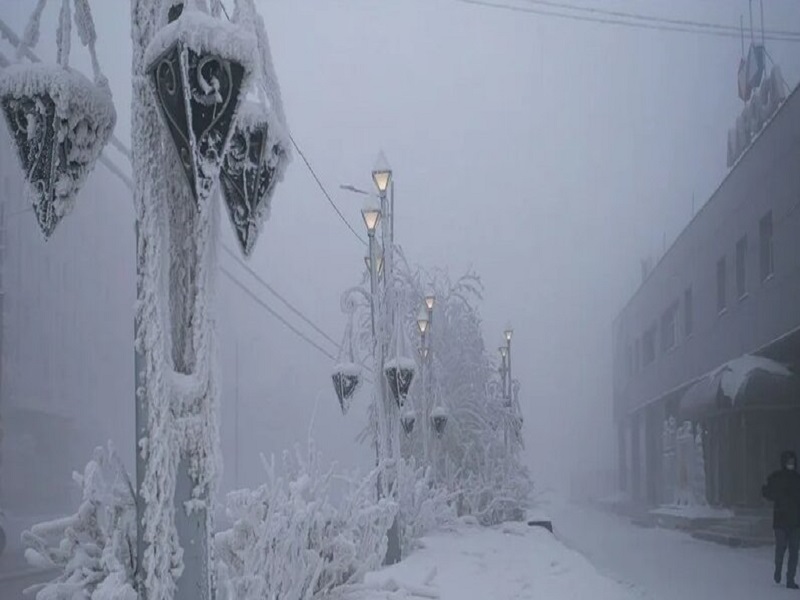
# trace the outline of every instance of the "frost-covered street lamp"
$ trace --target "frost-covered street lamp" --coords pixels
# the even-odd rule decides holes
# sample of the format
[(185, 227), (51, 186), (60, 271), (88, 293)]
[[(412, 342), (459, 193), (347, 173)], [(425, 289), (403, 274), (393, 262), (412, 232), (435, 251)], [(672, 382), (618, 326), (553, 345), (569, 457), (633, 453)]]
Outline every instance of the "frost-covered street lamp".
[(508, 348), (507, 344), (497, 348), (501, 356), (501, 364), (499, 369), (502, 385), (502, 397), (505, 403), (508, 396), (508, 370), (507, 366)]
[[(384, 259), (382, 251), (377, 252), (377, 271), (379, 278), (383, 272), (383, 267)], [(371, 271), (371, 259), (368, 253), (364, 258), (365, 264), (368, 271)]]
[(424, 337), (428, 329), (428, 326), (430, 322), (429, 317), (428, 311), (423, 306), (418, 313), (417, 320), (417, 324), (420, 334)]
[[(216, 413), (219, 387), (215, 379), (216, 346), (211, 311), (218, 234), (213, 200), (220, 178), (226, 206), (244, 255), (250, 254), (266, 215), (270, 197), (289, 159), (285, 120), (264, 26), (252, 0), (236, 0), (232, 19), (222, 20), (222, 1), (131, 0), (132, 70), (131, 159), (136, 225), (137, 301), (135, 319), (136, 517), (137, 529), (135, 586), (139, 599), (210, 599), (214, 597), (210, 542), (218, 442)], [(57, 36), (58, 66), (20, 62), (0, 71), (0, 103), (18, 150), (33, 208), (46, 238), (71, 208), (79, 190), (111, 134), (116, 118), (107, 81), (101, 74), (95, 50), (96, 32), (87, 0), (62, 0)], [(94, 83), (68, 67), (72, 20), (82, 43), (89, 48)], [(17, 53), (21, 62), (38, 36), (45, 1), (38, 1)], [(242, 110), (243, 100), (251, 91), (260, 98), (250, 110)]]
[(430, 312), (432, 312), (434, 308), (436, 299), (434, 294), (432, 293), (427, 293), (424, 300), (426, 308)]
[(511, 342), (513, 334), (513, 330), (510, 325), (507, 325), (504, 332), (504, 337), (506, 341), (507, 351), (506, 361), (507, 370), (508, 390), (508, 394), (509, 400), (511, 397), (512, 371), (511, 366)]
[(391, 182), (392, 176), (392, 171), (385, 156), (381, 151), (372, 172), (372, 179), (380, 195), (382, 196), (386, 194)]

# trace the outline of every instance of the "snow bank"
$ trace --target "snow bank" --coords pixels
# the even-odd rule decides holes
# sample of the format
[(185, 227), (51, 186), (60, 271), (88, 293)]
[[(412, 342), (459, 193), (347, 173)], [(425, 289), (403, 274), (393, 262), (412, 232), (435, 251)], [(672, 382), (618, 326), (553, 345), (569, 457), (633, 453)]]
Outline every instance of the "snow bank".
[(441, 600), (477, 600), (515, 598), (521, 600), (591, 598), (595, 600), (627, 600), (635, 597), (626, 586), (600, 575), (586, 559), (562, 545), (549, 532), (521, 524), (509, 524), (493, 528), (471, 527), (463, 523), (454, 530), (424, 537), (422, 548), (397, 565), (368, 574), (364, 585), (346, 590), (333, 597), (342, 600), (370, 600), (414, 598), (437, 598)]

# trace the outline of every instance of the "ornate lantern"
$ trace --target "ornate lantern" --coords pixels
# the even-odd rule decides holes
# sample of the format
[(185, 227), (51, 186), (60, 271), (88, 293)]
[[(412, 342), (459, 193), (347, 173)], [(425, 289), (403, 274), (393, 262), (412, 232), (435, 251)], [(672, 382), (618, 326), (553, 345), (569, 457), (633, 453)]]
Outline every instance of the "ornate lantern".
[[(60, 19), (58, 41), (59, 65), (16, 63), (0, 71), (0, 103), (24, 173), (26, 193), (32, 204), (40, 227), (46, 238), (51, 235), (62, 218), (72, 210), (78, 193), (112, 133), (116, 120), (116, 115), (107, 81), (100, 72), (96, 58), (94, 26), (86, 2), (75, 2), (75, 23), (81, 38), (93, 57), (94, 83), (69, 67), (70, 18), (69, 11)], [(26, 40), (38, 38), (38, 23), (44, 3), (40, 3), (32, 15), (28, 30), (36, 33), (22, 41), (19, 50), (20, 57), (27, 47)]]
[(406, 434), (410, 435), (413, 431), (416, 419), (416, 412), (412, 409), (407, 409), (401, 416), (400, 421), (403, 429)]
[(250, 256), (262, 226), (268, 216), (275, 187), (283, 178), (286, 167), (291, 159), (291, 145), (282, 104), (280, 90), (274, 71), (266, 28), (252, 0), (238, 0), (234, 17), (236, 22), (253, 31), (257, 44), (259, 63), (256, 88), (260, 103), (246, 102), (240, 109), (229, 149), (223, 162), (221, 176), (222, 189), (229, 216), (244, 256)]
[(384, 373), (389, 384), (390, 389), (398, 407), (402, 407), (408, 394), (415, 372), (416, 366), (413, 360), (403, 357), (397, 357), (386, 362), (384, 369)]
[(355, 393), (359, 386), (361, 381), (361, 369), (359, 365), (350, 362), (335, 364), (332, 378), (334, 387), (343, 414), (347, 414), (350, 404), (350, 400)]
[(145, 60), (159, 110), (171, 136), (184, 173), (195, 200), (199, 203), (206, 200), (212, 193), (234, 129), (236, 116), (242, 95), (254, 70), (255, 38), (242, 27), (221, 21), (192, 8), (186, 8), (178, 18), (161, 29), (154, 37), (146, 51)]
[(442, 437), (448, 420), (448, 414), (446, 409), (442, 406), (438, 405), (431, 411), (430, 418), (431, 424), (437, 437)]
[(342, 304), (343, 310), (348, 313), (348, 319), (342, 343), (340, 347), (338, 361), (333, 370), (332, 379), (335, 391), (343, 414), (348, 412), (350, 401), (360, 385), (362, 379), (361, 374), (362, 368), (355, 361), (355, 353), (353, 345), (353, 325), (356, 306), (343, 298)]
[(231, 223), (245, 257), (250, 255), (261, 227), (268, 215), (275, 185), (282, 179), (288, 155), (284, 141), (274, 133), (275, 125), (271, 123), (265, 107), (248, 102), (243, 105), (237, 118), (237, 124), (227, 153), (223, 162), (220, 181)]
[(399, 316), (395, 320), (395, 329), (393, 333), (392, 345), (394, 354), (393, 358), (387, 361), (384, 366), (384, 374), (387, 379), (390, 389), (398, 407), (402, 407), (408, 394), (416, 369), (416, 362), (406, 354), (406, 349), (409, 345), (406, 339), (405, 331), (402, 326), (402, 320)]

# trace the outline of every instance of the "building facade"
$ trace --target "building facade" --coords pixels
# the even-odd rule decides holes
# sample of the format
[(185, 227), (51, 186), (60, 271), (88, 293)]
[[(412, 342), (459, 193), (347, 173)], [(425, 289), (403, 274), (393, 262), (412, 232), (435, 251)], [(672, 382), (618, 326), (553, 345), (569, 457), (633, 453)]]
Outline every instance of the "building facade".
[[(795, 88), (733, 166), (718, 188), (648, 275), (615, 320), (613, 328), (614, 375), (614, 416), (619, 436), (619, 486), (641, 505), (671, 504), (676, 500), (675, 486), (686, 488), (695, 484), (699, 502), (732, 507), (761, 505), (760, 486), (767, 473), (776, 468), (779, 449), (800, 447), (800, 387), (795, 373), (800, 373), (800, 92)], [(697, 444), (675, 443), (681, 431)], [(702, 476), (691, 481), (699, 463)]]

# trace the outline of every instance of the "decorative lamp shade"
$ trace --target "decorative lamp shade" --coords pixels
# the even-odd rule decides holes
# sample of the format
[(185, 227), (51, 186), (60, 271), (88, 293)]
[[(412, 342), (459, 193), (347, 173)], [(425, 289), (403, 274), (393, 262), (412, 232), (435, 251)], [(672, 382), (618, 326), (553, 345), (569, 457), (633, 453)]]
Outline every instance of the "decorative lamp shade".
[(62, 218), (72, 210), (78, 193), (112, 133), (116, 120), (116, 114), (108, 86), (93, 83), (79, 73), (67, 67), (37, 63), (33, 64), (15, 64), (0, 70), (0, 103), (24, 173), (26, 193), (32, 204), (40, 227), (46, 239), (51, 235)]
[(406, 434), (410, 435), (413, 431), (416, 420), (416, 413), (413, 409), (409, 409), (402, 414), (400, 420), (403, 429)]
[(234, 131), (239, 104), (253, 71), (256, 54), (256, 42), (254, 36), (239, 26), (216, 19), (195, 10), (184, 10), (180, 17), (157, 32), (146, 51), (145, 61), (161, 116), (168, 129), (185, 176), (195, 200), (200, 203), (208, 199), (212, 194)]
[(504, 360), (507, 356), (508, 351), (508, 347), (504, 345), (504, 346), (497, 347), (502, 357)]
[(431, 412), (430, 418), (432, 427), (437, 437), (441, 437), (443, 434), (447, 424), (448, 416), (446, 409), (442, 406), (436, 406)]
[(430, 293), (425, 296), (424, 302), (425, 301), (426, 308), (430, 311), (432, 311), (434, 307), (435, 303), (435, 295), (431, 293)]
[(512, 338), (513, 333), (513, 329), (509, 328), (508, 326), (504, 332), (504, 336), (507, 342), (510, 342)]
[(278, 127), (276, 120), (271, 118), (265, 106), (247, 102), (241, 106), (229, 147), (223, 161), (220, 177), (221, 186), (231, 223), (244, 256), (250, 255), (262, 226), (269, 214), (272, 196), (276, 185), (282, 178), (289, 156), (283, 139), (274, 132)]
[(420, 311), (417, 317), (417, 323), (419, 331), (423, 335), (427, 332), (428, 328), (430, 322), (427, 310), (423, 307)]
[(357, 365), (353, 363), (339, 363), (334, 368), (332, 375), (332, 379), (335, 391), (343, 414), (347, 413), (349, 409), (350, 401), (361, 383), (361, 368)]
[(368, 232), (370, 235), (374, 234), (381, 217), (381, 212), (379, 208), (371, 206), (366, 206), (362, 211), (362, 217)]
[[(383, 265), (384, 261), (382, 252), (377, 257), (377, 267), (378, 275), (382, 275), (381, 274), (383, 270)], [(368, 271), (371, 271), (371, 261), (369, 255), (365, 255), (364, 260)]]
[(391, 182), (392, 175), (392, 171), (383, 152), (380, 152), (372, 172), (373, 181), (380, 194), (385, 194)]
[(413, 360), (403, 357), (398, 357), (386, 362), (384, 373), (386, 377), (393, 396), (398, 406), (402, 407), (406, 398), (416, 370), (416, 366)]

